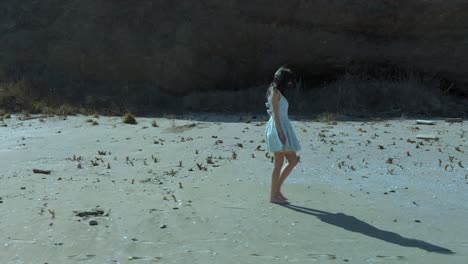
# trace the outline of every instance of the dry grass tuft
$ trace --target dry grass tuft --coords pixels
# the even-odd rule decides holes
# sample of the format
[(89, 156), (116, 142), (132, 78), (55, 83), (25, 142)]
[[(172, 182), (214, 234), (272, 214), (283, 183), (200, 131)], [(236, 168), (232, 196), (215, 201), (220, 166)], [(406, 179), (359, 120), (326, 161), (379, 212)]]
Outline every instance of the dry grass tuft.
[(128, 113), (123, 116), (123, 122), (127, 124), (137, 124), (136, 118), (135, 118), (133, 114), (129, 113)]

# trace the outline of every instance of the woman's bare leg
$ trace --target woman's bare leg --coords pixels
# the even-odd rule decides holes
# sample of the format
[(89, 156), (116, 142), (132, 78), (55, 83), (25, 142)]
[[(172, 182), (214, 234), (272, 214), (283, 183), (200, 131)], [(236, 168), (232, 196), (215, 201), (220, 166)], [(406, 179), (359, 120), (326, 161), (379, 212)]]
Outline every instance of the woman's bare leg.
[(298, 163), (298, 158), (295, 152), (285, 152), (284, 155), (286, 158), (288, 162), (284, 169), (282, 171), (279, 178), (278, 189), (278, 193), (284, 198), (282, 199), (286, 199), (287, 198), (283, 196), (281, 192), (281, 187), (286, 179), (289, 175), (293, 169)]
[(283, 152), (275, 152), (274, 155), (274, 168), (272, 173), (272, 177), (271, 192), (270, 201), (274, 203), (283, 203), (285, 202), (279, 194), (280, 182), (280, 178), (281, 170), (282, 168), (285, 155)]

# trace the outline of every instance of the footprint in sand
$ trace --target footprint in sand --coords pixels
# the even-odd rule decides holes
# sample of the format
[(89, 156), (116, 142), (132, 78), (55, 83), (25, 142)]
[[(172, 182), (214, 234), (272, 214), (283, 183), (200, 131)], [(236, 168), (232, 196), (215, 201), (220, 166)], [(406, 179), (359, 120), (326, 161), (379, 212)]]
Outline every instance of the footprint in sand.
[(85, 261), (93, 259), (93, 258), (97, 256), (93, 254), (78, 254), (80, 255), (76, 255), (68, 256), (69, 259), (73, 259), (79, 261)]
[(325, 259), (330, 260), (335, 260), (337, 258), (336, 255), (332, 254), (320, 254), (310, 253), (312, 254), (308, 254), (308, 256), (313, 258), (315, 260)]

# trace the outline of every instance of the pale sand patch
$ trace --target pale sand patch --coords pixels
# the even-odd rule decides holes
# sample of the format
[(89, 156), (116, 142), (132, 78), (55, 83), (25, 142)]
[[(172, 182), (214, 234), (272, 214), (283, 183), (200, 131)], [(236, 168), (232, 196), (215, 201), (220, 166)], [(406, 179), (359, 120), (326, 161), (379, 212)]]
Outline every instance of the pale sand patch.
[[(334, 263), (466, 263), (468, 256), (468, 204), (468, 151), (466, 123), (448, 123), (437, 119), (434, 126), (420, 126), (413, 120), (395, 120), (376, 122), (339, 122), (335, 125), (315, 122), (292, 122), (302, 143), (301, 162), (283, 187), (293, 205), (288, 208), (268, 203), (270, 175), (272, 164), (263, 149), (263, 127), (258, 119), (216, 116), (194, 116), (190, 119), (171, 119), (157, 118), (158, 127), (151, 127), (152, 118), (137, 118), (138, 125), (125, 125), (120, 117), (99, 117), (97, 127), (85, 121), (91, 117), (50, 118), (21, 121), (14, 116), (0, 125), (0, 226), (0, 263)], [(90, 211), (98, 207), (105, 213), (87, 218), (76, 216), (73, 211)], [(439, 140), (422, 140), (416, 138), (418, 134), (436, 135)], [(51, 170), (50, 174), (35, 174), (32, 169)], [(97, 225), (90, 226), (91, 219), (97, 221)]]

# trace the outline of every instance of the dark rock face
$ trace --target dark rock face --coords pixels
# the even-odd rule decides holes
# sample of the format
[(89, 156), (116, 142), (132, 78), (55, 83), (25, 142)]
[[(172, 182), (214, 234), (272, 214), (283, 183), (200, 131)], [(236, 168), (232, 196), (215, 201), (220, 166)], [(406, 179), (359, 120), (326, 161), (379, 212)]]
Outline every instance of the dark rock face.
[(449, 0), (445, 1), (399, 0), (395, 1), (301, 0), (294, 1), (262, 0), (241, 1), (237, 0), (174, 1), (152, 0), (131, 1), (117, 0), (2, 0), (0, 4), (0, 63), (13, 74), (24, 75), (39, 87), (65, 87), (78, 84), (80, 92), (94, 92), (113, 95), (118, 89), (162, 90), (174, 95), (182, 95), (190, 91), (243, 88), (268, 82), (278, 65), (289, 63), (299, 69), (302, 75), (312, 79), (338, 72), (352, 63), (393, 64), (431, 74), (438, 74), (455, 83), (458, 90), (467, 92), (468, 74), (468, 5), (467, 1)]

